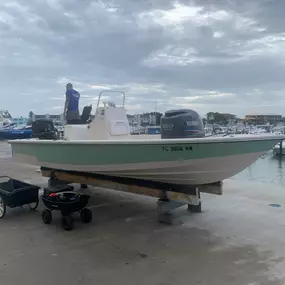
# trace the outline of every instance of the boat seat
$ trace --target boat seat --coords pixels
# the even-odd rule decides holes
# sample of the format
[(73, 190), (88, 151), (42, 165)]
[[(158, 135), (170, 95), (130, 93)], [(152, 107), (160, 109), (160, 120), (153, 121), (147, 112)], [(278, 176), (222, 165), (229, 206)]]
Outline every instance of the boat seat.
[(85, 106), (83, 109), (81, 117), (81, 124), (87, 124), (90, 118), (91, 113), (92, 109), (92, 105), (88, 105), (90, 106)]
[(77, 125), (88, 124), (90, 121), (90, 117), (92, 109), (92, 105), (88, 105), (90, 106), (85, 106), (83, 109), (82, 113), (80, 117), (80, 119), (72, 120), (72, 123), (67, 124), (70, 125)]

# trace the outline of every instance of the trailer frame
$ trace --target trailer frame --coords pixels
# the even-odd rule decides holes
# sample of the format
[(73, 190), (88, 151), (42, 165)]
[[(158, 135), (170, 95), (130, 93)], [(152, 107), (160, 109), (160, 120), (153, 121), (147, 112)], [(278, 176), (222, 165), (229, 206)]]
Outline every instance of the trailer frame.
[(210, 194), (221, 195), (223, 194), (222, 187), (222, 182), (200, 185), (179, 185), (152, 181), (130, 178), (108, 176), (99, 174), (69, 171), (41, 167), (42, 176), (49, 178), (48, 187), (54, 188), (54, 187), (76, 183), (80, 184), (82, 189), (88, 188), (88, 185), (112, 190), (141, 195), (151, 197), (158, 198), (157, 205), (157, 218), (158, 222), (169, 224), (172, 224), (172, 211), (186, 205), (188, 210), (193, 213), (201, 213), (202, 209), (201, 192)]

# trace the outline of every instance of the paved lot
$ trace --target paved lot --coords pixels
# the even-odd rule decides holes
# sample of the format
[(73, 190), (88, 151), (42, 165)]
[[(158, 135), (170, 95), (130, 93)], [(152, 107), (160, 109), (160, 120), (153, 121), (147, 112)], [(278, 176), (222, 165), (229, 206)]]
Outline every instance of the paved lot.
[[(156, 223), (156, 199), (92, 188), (88, 190), (92, 195), (91, 204), (94, 220), (92, 224), (84, 225), (77, 219), (74, 230), (70, 232), (63, 231), (60, 226), (59, 215), (55, 215), (52, 225), (44, 225), (41, 220), (42, 204), (37, 212), (30, 212), (25, 208), (11, 209), (0, 223), (0, 279), (2, 285), (25, 285), (84, 284), (161, 285), (173, 284), (178, 285), (194, 284), (229, 285), (285, 284), (285, 238), (285, 189), (267, 184), (263, 185), (244, 183), (228, 180), (225, 184), (225, 194), (221, 196), (203, 195), (203, 214), (190, 214), (184, 209), (177, 209), (175, 223), (172, 227)], [(0, 144), (0, 175), (7, 175), (43, 186), (47, 180), (39, 176), (34, 167), (29, 167), (12, 162), (7, 144)], [(280, 204), (280, 207), (271, 207), (271, 203)]]

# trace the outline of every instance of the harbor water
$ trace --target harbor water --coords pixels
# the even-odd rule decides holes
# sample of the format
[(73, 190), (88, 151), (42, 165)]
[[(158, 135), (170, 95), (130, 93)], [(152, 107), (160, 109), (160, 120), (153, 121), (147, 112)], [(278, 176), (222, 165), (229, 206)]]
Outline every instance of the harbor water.
[[(261, 183), (272, 183), (278, 186), (285, 186), (285, 154), (283, 158), (279, 156), (274, 156), (272, 150), (271, 150), (243, 171), (231, 178), (232, 182), (237, 181), (245, 181)], [(2, 161), (6, 159), (10, 159), (12, 155), (10, 145), (6, 142), (0, 142), (0, 158)]]
[(251, 165), (241, 172), (230, 179), (240, 181), (238, 180), (247, 181), (262, 183), (267, 183), (274, 184), (280, 186), (285, 186), (285, 156), (279, 156), (273, 155), (273, 151), (271, 150), (268, 152)]

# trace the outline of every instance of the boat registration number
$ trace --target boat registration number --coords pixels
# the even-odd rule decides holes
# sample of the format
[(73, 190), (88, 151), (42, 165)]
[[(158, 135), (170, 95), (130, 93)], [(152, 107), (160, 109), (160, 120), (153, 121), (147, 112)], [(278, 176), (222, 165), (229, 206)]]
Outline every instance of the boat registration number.
[(189, 151), (193, 151), (193, 150), (192, 146), (162, 146), (162, 151), (171, 152), (180, 152)]

